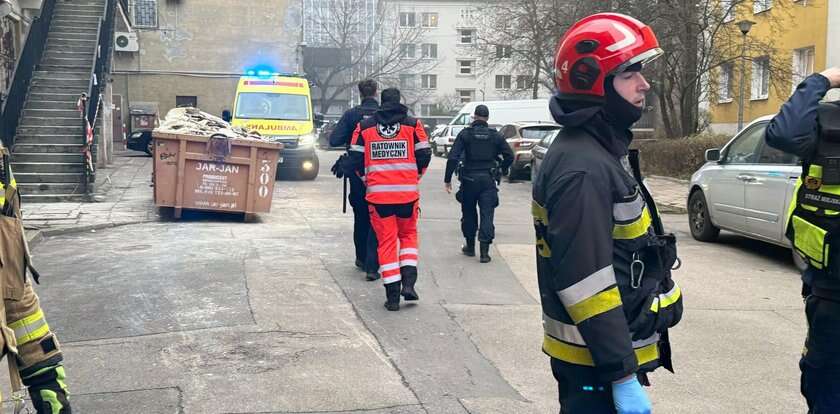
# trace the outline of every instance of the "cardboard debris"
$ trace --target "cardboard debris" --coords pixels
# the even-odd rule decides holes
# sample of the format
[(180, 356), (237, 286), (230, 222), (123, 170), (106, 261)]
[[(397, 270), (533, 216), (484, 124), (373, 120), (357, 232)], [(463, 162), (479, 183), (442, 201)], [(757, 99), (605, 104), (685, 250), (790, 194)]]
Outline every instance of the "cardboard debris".
[(155, 131), (163, 133), (193, 135), (202, 136), (223, 135), (229, 138), (236, 139), (251, 139), (256, 140), (269, 141), (262, 137), (255, 131), (248, 131), (243, 128), (233, 126), (220, 118), (195, 108), (174, 108), (168, 112), (163, 122)]

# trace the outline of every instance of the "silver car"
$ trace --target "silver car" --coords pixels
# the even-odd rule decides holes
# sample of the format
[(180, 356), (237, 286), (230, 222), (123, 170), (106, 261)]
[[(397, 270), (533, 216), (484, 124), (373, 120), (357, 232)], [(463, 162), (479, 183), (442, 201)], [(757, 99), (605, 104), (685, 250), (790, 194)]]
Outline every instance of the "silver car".
[[(772, 116), (768, 116), (757, 119), (747, 126), (721, 149), (706, 150), (707, 163), (692, 175), (688, 200), (688, 214), (691, 233), (695, 239), (707, 242), (714, 241), (722, 228), (748, 237), (790, 248), (790, 242), (785, 236), (786, 217), (796, 181), (801, 173), (801, 164), (796, 156), (784, 153), (767, 145), (764, 141), (764, 132)], [(794, 262), (800, 270), (806, 266), (799, 254), (793, 253)]]

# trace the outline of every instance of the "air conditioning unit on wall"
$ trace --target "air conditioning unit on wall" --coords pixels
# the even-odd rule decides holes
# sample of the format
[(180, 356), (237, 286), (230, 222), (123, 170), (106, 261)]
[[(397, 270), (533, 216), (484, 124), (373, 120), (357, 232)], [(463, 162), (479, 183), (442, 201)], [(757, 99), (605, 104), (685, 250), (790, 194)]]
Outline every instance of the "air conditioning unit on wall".
[(120, 52), (138, 52), (139, 48), (138, 35), (134, 32), (115, 32), (115, 51)]

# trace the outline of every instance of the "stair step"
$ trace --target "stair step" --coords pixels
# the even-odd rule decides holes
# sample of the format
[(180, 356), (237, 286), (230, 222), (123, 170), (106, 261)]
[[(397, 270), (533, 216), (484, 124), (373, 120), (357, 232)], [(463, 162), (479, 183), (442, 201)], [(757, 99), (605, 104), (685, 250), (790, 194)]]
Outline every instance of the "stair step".
[(84, 190), (83, 182), (79, 182), (77, 183), (18, 183), (17, 187), (20, 191), (23, 198), (34, 195), (50, 195), (54, 196), (65, 195), (78, 195), (83, 194)]
[(84, 173), (85, 169), (84, 164), (80, 162), (68, 163), (23, 162), (16, 162), (12, 161), (12, 170), (16, 173)]
[(23, 110), (23, 117), (39, 117), (54, 118), (52, 117), (61, 118), (80, 118), (80, 114), (78, 110), (72, 108), (68, 109), (30, 109), (27, 105), (27, 109)]
[(18, 139), (15, 144), (14, 149), (14, 153), (41, 154), (63, 153), (67, 154), (72, 153), (81, 154), (83, 149), (83, 145), (69, 144), (37, 144), (23, 143)]
[(86, 17), (90, 16), (97, 17), (102, 17), (104, 13), (104, 8), (97, 7), (83, 8), (74, 8), (76, 9), (67, 8), (61, 7), (63, 8), (56, 8), (55, 12), (55, 16), (82, 16)]
[(92, 33), (97, 34), (98, 24), (96, 27), (88, 26), (83, 26), (69, 25), (65, 24), (59, 25), (53, 24), (50, 28), (50, 34), (65, 33)]
[(60, 65), (83, 66), (90, 66), (93, 62), (93, 52), (88, 56), (82, 57), (72, 56), (74, 55), (57, 57), (50, 56), (46, 56), (41, 60), (41, 64), (50, 65)]
[(55, 126), (74, 127), (81, 128), (82, 122), (78, 112), (76, 112), (76, 117), (51, 117), (29, 116), (25, 116), (21, 118), (20, 125), (21, 127), (40, 126)]
[(72, 45), (51, 43), (48, 41), (46, 45), (45, 53), (77, 53), (92, 54), (96, 52), (96, 44)]
[(63, 135), (58, 133), (49, 135), (47, 134), (28, 134), (19, 132), (15, 140), (16, 144), (27, 145), (82, 145), (84, 141), (84, 138), (80, 129), (77, 134), (67, 133), (69, 131), (63, 131)]
[(87, 93), (89, 85), (87, 83), (83, 86), (65, 86), (46, 83), (40, 84), (35, 84), (33, 80), (33, 84), (30, 88), (30, 93), (39, 95), (56, 93), (61, 95), (70, 94), (75, 95), (77, 100), (81, 93)]
[(70, 93), (42, 93), (30, 92), (29, 97), (29, 102), (41, 102), (45, 101), (52, 102), (73, 102), (74, 108), (79, 96), (78, 94)]
[(14, 169), (14, 174), (15, 178), (18, 183), (84, 183), (84, 172), (80, 173), (39, 173), (19, 172)]
[(33, 72), (33, 79), (49, 79), (86, 80), (91, 78), (90, 69), (85, 70), (73, 70), (57, 71), (37, 70)]
[[(83, 136), (83, 129), (81, 125), (81, 119), (79, 125), (75, 127), (59, 126), (37, 126), (39, 125), (20, 126), (17, 131), (18, 141), (23, 140), (34, 143), (57, 143), (68, 144), (81, 143)], [(69, 137), (77, 137), (75, 141), (69, 138)], [(59, 137), (67, 137), (66, 139)]]
[(31, 81), (33, 86), (47, 86), (53, 88), (72, 89), (78, 89), (82, 91), (88, 91), (90, 82), (89, 79), (69, 79), (65, 77), (58, 77), (54, 78), (35, 78)]
[[(27, 102), (25, 107), (28, 109), (37, 110), (71, 110), (77, 114), (78, 114), (76, 103), (77, 96), (73, 95), (67, 95), (72, 98), (63, 101), (35, 100), (30, 96), (30, 98)], [(49, 97), (46, 99), (53, 99), (55, 98)]]
[(15, 152), (12, 156), (13, 163), (83, 163), (84, 161), (83, 155), (81, 152), (75, 153), (33, 153)]
[(63, 13), (59, 12), (54, 15), (51, 23), (68, 22), (79, 22), (83, 24), (98, 23), (101, 19), (101, 15), (87, 15), (72, 13)]
[(58, 49), (45, 50), (43, 57), (45, 59), (55, 58), (60, 59), (83, 59), (88, 61), (92, 61), (96, 50), (72, 51), (68, 51), (62, 48)]
[(40, 203), (56, 203), (79, 202), (84, 202), (89, 201), (90, 197), (84, 194), (66, 194), (44, 195), (30, 195), (22, 194), (21, 197), (25, 205)]
[(98, 41), (98, 33), (95, 31), (92, 32), (76, 33), (65, 32), (61, 33), (57, 33), (51, 32), (48, 36), (49, 38), (58, 39), (76, 39), (88, 41)]
[(86, 48), (86, 50), (95, 50), (98, 43), (97, 39), (69, 39), (63, 38), (59, 36), (49, 36), (46, 45), (48, 50), (51, 50), (55, 47), (63, 48), (67, 47), (80, 48)]

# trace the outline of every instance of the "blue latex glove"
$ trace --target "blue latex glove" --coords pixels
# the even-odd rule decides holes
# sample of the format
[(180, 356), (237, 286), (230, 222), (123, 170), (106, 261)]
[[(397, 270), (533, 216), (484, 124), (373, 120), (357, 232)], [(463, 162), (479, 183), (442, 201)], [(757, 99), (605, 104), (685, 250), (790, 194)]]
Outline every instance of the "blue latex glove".
[(618, 414), (650, 414), (652, 411), (652, 405), (646, 393), (635, 375), (630, 378), (619, 382), (613, 383), (612, 388), (612, 393), (616, 410)]

